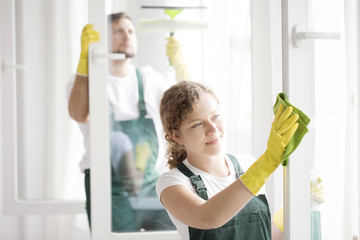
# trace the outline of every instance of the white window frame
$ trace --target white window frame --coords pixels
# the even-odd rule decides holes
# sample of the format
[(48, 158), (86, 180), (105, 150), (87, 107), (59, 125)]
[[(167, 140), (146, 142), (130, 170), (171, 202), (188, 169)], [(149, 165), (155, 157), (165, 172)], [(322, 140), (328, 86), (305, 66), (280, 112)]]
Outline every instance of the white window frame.
[[(295, 26), (300, 24), (306, 29), (309, 25), (309, 5), (308, 1), (287, 0), (282, 0), (283, 32), (283, 83), (284, 91), (295, 106), (301, 106), (302, 110), (312, 119), (315, 115), (314, 102), (315, 97), (314, 70), (314, 46), (313, 41), (306, 40), (299, 48), (293, 45), (293, 31)], [(309, 123), (309, 132), (304, 138), (301, 144), (301, 148), (296, 150), (292, 155), (288, 165), (284, 170), (284, 221), (285, 239), (311, 239), (310, 200), (309, 180), (311, 179), (310, 172), (312, 168), (312, 163), (315, 162), (314, 156), (315, 148), (314, 123)], [(354, 139), (347, 139), (352, 143), (359, 144), (359, 112), (358, 108), (359, 104), (358, 95), (359, 97), (358, 82), (359, 72), (355, 70), (354, 62), (358, 65), (359, 51), (359, 42), (355, 40), (359, 38), (358, 24), (359, 8), (357, 1), (348, 0), (343, 2), (347, 14), (345, 19), (348, 30), (346, 36), (340, 36), (347, 39), (347, 75), (349, 75), (357, 90), (352, 93), (352, 97), (357, 100), (353, 102), (353, 107), (355, 114), (349, 122), (354, 121), (356, 122), (349, 127), (357, 130)], [(346, 170), (349, 178), (345, 180), (349, 186), (346, 193), (348, 199), (347, 204), (354, 207), (355, 212), (345, 211), (344, 215), (347, 220), (347, 228), (344, 229), (344, 233), (347, 237), (355, 239), (359, 238), (359, 185), (358, 180), (359, 170), (359, 164), (356, 160), (359, 155), (359, 150), (353, 151), (350, 145), (349, 162)], [(355, 54), (351, 49), (358, 50)], [(339, 221), (339, 225), (344, 224)]]
[(4, 189), (3, 200), (4, 204), (3, 208), (5, 214), (14, 214), (18, 215), (25, 214), (69, 214), (84, 213), (84, 201), (68, 200), (28, 200), (20, 198), (18, 192), (18, 168), (17, 145), (17, 121), (16, 110), (17, 106), (16, 99), (16, 71), (21, 71), (22, 67), (16, 60), (15, 41), (16, 43), (15, 28), (15, 0), (5, 0), (0, 3), (1, 18), (0, 22), (1, 26), (0, 41), (1, 45), (0, 58), (2, 62), (0, 82), (1, 82), (1, 124), (2, 146), (3, 172), (3, 191)]
[[(295, 25), (300, 24), (304, 26), (308, 26), (308, 1), (282, 0), (282, 34), (283, 74), (283, 90), (295, 106), (301, 106), (302, 109), (311, 119), (314, 114), (313, 92), (308, 90), (306, 86), (314, 86), (313, 81), (314, 77), (311, 60), (313, 59), (313, 45), (309, 44), (302, 48), (296, 48), (292, 43), (292, 32)], [(314, 136), (309, 125), (310, 131), (301, 143), (301, 148), (292, 154), (291, 159), (288, 164), (284, 169), (284, 235), (285, 239), (310, 239), (311, 234), (310, 211), (310, 201), (307, 201), (310, 197), (309, 185), (311, 164), (314, 160), (313, 158), (314, 144)]]
[(94, 44), (90, 47), (89, 74), (89, 86), (90, 109), (91, 116), (90, 127), (91, 171), (91, 212), (92, 236), (94, 240), (122, 239), (131, 240), (140, 239), (156, 240), (179, 239), (177, 231), (140, 232), (136, 233), (113, 233), (111, 230), (111, 181), (110, 162), (105, 159), (110, 159), (109, 146), (109, 125), (107, 88), (106, 81), (108, 73), (107, 69), (107, 61), (100, 59), (94, 58), (94, 53), (107, 54), (107, 34), (106, 1), (100, 0), (89, 0), (89, 21), (94, 24), (102, 37), (99, 42)]

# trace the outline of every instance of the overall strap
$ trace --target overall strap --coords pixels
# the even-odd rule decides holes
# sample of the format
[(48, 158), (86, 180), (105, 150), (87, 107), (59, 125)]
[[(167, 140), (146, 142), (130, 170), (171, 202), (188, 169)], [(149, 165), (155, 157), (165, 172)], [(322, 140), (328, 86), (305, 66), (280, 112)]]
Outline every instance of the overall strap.
[(186, 167), (184, 163), (181, 163), (177, 168), (178, 170), (188, 177), (189, 177), (192, 183), (192, 184), (198, 195), (200, 197), (205, 200), (208, 200), (207, 190), (203, 181), (200, 175), (195, 175), (191, 170)]
[(138, 105), (140, 113), (140, 117), (143, 118), (144, 118), (147, 113), (144, 98), (143, 83), (142, 79), (141, 74), (138, 68), (136, 68), (136, 72), (137, 76), (138, 84), (139, 100)]
[(230, 155), (232, 154), (227, 154), (230, 159), (232, 162), (234, 166), (237, 176), (238, 179), (243, 173), (242, 169), (240, 165), (235, 157), (236, 156)]

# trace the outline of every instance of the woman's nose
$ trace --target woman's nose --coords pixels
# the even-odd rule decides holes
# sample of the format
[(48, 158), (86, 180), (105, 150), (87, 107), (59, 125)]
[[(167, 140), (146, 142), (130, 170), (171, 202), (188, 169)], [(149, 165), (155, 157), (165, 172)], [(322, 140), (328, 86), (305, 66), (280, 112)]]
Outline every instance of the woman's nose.
[(217, 131), (218, 133), (218, 129), (215, 123), (211, 121), (209, 121), (207, 125), (207, 129), (206, 134), (208, 135), (212, 135), (216, 133)]

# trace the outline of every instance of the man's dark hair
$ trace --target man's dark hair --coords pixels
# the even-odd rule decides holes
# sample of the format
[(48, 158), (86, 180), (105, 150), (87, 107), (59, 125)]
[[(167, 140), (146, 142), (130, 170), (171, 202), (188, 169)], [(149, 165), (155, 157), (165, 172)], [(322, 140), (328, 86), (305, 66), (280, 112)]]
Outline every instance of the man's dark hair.
[(108, 22), (111, 23), (109, 22), (114, 22), (119, 20), (123, 18), (126, 18), (132, 22), (131, 18), (130, 17), (127, 13), (123, 12), (118, 12), (120, 13), (115, 13), (108, 15)]

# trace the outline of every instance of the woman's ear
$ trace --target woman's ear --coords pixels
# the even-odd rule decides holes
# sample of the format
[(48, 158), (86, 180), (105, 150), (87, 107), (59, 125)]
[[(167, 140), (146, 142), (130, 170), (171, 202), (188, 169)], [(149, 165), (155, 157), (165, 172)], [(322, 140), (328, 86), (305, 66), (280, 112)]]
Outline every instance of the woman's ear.
[(172, 130), (171, 139), (178, 143), (178, 144), (183, 145), (183, 141), (181, 139), (179, 132), (176, 130)]

